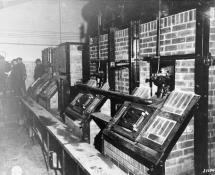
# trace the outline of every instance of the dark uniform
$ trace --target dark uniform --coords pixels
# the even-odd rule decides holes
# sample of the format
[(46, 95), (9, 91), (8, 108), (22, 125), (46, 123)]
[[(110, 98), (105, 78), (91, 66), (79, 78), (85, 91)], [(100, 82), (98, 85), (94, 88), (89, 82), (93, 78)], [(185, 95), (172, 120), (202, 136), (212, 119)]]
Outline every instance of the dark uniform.
[(24, 95), (26, 94), (26, 90), (25, 81), (27, 77), (25, 65), (22, 61), (22, 58), (17, 58), (18, 62), (17, 66), (18, 72), (19, 86), (21, 94), (19, 95)]
[(38, 79), (40, 77), (44, 74), (45, 74), (45, 68), (43, 64), (37, 64), (34, 70), (34, 80)]
[(0, 93), (5, 93), (6, 91), (6, 82), (7, 76), (6, 72), (7, 72), (9, 71), (7, 66), (7, 62), (5, 61), (3, 57), (0, 56)]

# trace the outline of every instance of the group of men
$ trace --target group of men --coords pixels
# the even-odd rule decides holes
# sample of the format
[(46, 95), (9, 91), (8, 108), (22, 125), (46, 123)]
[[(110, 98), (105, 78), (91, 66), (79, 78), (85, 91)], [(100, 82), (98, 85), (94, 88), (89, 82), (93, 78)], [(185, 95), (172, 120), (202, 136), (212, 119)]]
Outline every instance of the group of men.
[(6, 62), (4, 57), (0, 55), (0, 92), (1, 94), (5, 94), (8, 91), (12, 91), (17, 96), (25, 96), (26, 90), (25, 83), (26, 77), (27, 79), (26, 69), (24, 63), (22, 62), (22, 58), (19, 57), (15, 59), (13, 59), (11, 64), (7, 62)]
[[(22, 62), (22, 58), (18, 57), (18, 58), (12, 60), (11, 64), (6, 61), (4, 57), (0, 55), (0, 94), (4, 94), (8, 91), (13, 92), (15, 96), (25, 96), (26, 92), (26, 90), (25, 81), (27, 77), (25, 64)], [(36, 62), (36, 65), (34, 71), (34, 80), (35, 80), (40, 77), (46, 72), (45, 68), (40, 59), (36, 59), (35, 64)]]

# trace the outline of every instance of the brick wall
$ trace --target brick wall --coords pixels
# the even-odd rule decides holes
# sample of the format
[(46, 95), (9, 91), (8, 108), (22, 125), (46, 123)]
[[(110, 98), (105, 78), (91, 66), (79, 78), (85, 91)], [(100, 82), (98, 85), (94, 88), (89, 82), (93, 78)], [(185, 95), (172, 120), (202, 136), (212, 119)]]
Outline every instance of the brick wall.
[[(160, 36), (160, 54), (163, 55), (175, 55), (188, 54), (195, 53), (195, 40), (196, 18), (196, 10), (194, 9), (188, 11), (169, 16), (161, 19)], [(155, 55), (156, 51), (157, 29), (157, 21), (153, 21), (143, 24), (140, 25), (140, 55), (145, 56), (151, 56)]]
[(211, 16), (210, 21), (210, 30), (209, 45), (209, 49), (213, 57), (214, 55), (215, 57), (215, 8), (211, 8), (210, 13), (210, 18)]
[[(128, 43), (129, 39), (128, 34), (128, 28), (125, 29), (116, 31), (115, 32), (115, 36), (114, 34), (115, 40), (115, 57), (116, 61), (127, 60), (128, 62)], [(129, 71), (126, 67), (125, 69), (117, 70), (116, 69), (115, 83), (115, 87), (116, 91), (117, 91), (128, 94), (129, 92)]]
[[(166, 175), (194, 175), (194, 120), (192, 119), (184, 132), (174, 147), (167, 160), (165, 165)], [(126, 172), (132, 174), (147, 174), (147, 168), (143, 166), (140, 162), (138, 162), (115, 147), (107, 142), (105, 142), (105, 154), (109, 156), (118, 166)], [(175, 88), (177, 89), (194, 92), (194, 73), (195, 59), (189, 60), (177, 60), (175, 68)], [(145, 62), (141, 62), (140, 65), (141, 69), (140, 70), (140, 76), (143, 76), (140, 80), (140, 85), (146, 85), (145, 79), (149, 77), (149, 63)]]
[[(208, 148), (209, 148), (208, 153), (209, 168), (215, 168), (215, 126), (214, 128), (215, 124), (215, 66), (211, 66), (209, 69), (209, 86), (208, 105), (209, 106), (208, 113), (208, 122), (209, 127), (208, 134), (208, 141), (209, 139)], [(212, 56), (215, 56), (215, 8), (211, 8), (210, 15), (210, 29), (209, 48), (210, 53), (211, 51)]]
[(128, 34), (128, 29), (125, 29), (121, 30), (115, 31), (115, 53), (116, 61), (124, 60), (128, 60), (128, 43), (129, 39)]
[(115, 78), (115, 90), (119, 92), (121, 92), (127, 94), (129, 93), (129, 72), (128, 68), (123, 69), (117, 70), (115, 72), (116, 75)]
[(189, 60), (178, 60), (176, 61), (175, 70), (175, 89), (179, 89), (187, 91), (191, 91), (194, 92), (194, 82), (195, 60), (193, 59)]
[(104, 59), (108, 59), (108, 34), (103, 34), (105, 35), (100, 35), (99, 42), (99, 46), (100, 54), (99, 58), (103, 60)]
[[(89, 49), (90, 60), (96, 59), (100, 58), (99, 59), (105, 60), (103, 59), (108, 59), (108, 34), (103, 34), (105, 35), (100, 35), (99, 40), (99, 52), (98, 49), (98, 37), (90, 38)], [(90, 61), (90, 74), (92, 74), (96, 72), (97, 70), (97, 63), (92, 61)], [(99, 53), (99, 58), (98, 55), (98, 51)]]
[[(98, 38), (96, 37), (94, 38), (90, 38), (89, 49), (90, 60), (94, 59), (98, 59), (98, 43), (97, 45), (98, 41)], [(90, 61), (90, 74), (92, 74), (96, 72), (96, 62), (94, 62)]]
[[(190, 122), (182, 135), (179, 139), (169, 156), (166, 162), (166, 174), (169, 175), (173, 175), (171, 174), (178, 175), (183, 175), (187, 174), (191, 175), (194, 174), (194, 122), (193, 118)], [(194, 78), (195, 62), (194, 58), (189, 60), (178, 60), (176, 61), (175, 70), (175, 89), (194, 92)]]
[(140, 80), (140, 87), (141, 85), (148, 86), (149, 86), (149, 83), (146, 83), (146, 79), (149, 79), (150, 77), (150, 63), (145, 61), (141, 61), (139, 64), (139, 68)]
[(208, 153), (209, 168), (215, 168), (215, 126), (214, 128), (215, 124), (215, 66), (211, 66), (209, 69), (209, 88), (208, 105), (209, 106), (208, 113), (208, 133)]

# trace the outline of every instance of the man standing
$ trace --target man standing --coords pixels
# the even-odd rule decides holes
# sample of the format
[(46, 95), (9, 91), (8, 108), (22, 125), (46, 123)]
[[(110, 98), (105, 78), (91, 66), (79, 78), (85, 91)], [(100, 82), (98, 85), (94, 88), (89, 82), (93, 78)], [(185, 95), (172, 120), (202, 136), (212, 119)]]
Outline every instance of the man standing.
[(18, 57), (17, 60), (18, 64), (17, 65), (19, 71), (20, 85), (21, 94), (23, 97), (26, 93), (26, 90), (25, 81), (27, 77), (25, 65), (22, 61), (22, 58)]
[(44, 74), (45, 74), (45, 68), (40, 59), (36, 59), (35, 64), (36, 62), (36, 65), (34, 71), (34, 80), (38, 79), (40, 77)]
[(4, 57), (0, 55), (0, 94), (5, 94), (6, 90), (6, 79), (7, 77), (6, 72), (6, 68), (5, 65), (6, 67), (6, 62)]
[(6, 102), (4, 96), (5, 95), (7, 90), (6, 84), (7, 76), (8, 78), (7, 73), (9, 72), (9, 68), (7, 66), (7, 62), (6, 62), (4, 57), (1, 54), (0, 56), (0, 121), (2, 118), (1, 119), (2, 115), (5, 119), (6, 114), (5, 109), (6, 111)]

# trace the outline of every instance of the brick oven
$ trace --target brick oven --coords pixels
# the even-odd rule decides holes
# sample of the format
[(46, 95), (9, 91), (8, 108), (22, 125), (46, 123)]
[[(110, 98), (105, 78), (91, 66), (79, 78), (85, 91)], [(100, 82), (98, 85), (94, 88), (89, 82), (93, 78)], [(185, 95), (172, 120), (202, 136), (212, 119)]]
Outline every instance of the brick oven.
[[(148, 86), (152, 88), (152, 95), (154, 95), (153, 85), (146, 81), (146, 79), (150, 79), (151, 74), (153, 73), (151, 68), (152, 64), (151, 58), (152, 59), (160, 61), (160, 67), (165, 68), (165, 63), (171, 62), (171, 64), (166, 64), (173, 70), (174, 78), (174, 90), (176, 90), (200, 94), (201, 98), (198, 108), (198, 113), (193, 116), (188, 125), (173, 148), (165, 163), (165, 174), (172, 174), (176, 175), (189, 174), (197, 174), (208, 168), (213, 168), (215, 159), (214, 156), (214, 134), (213, 130), (214, 107), (213, 103), (214, 99), (214, 67), (211, 61), (211, 56), (214, 56), (214, 18), (214, 8), (208, 8), (206, 12), (210, 12), (210, 17), (205, 18), (206, 9), (198, 7), (199, 8), (186, 11), (162, 18), (160, 21), (160, 31), (159, 40), (157, 37), (157, 20), (142, 24), (139, 25), (140, 30), (139, 45), (139, 75), (140, 79), (139, 82), (140, 86)], [(147, 169), (144, 164), (128, 154), (122, 149), (113, 145), (106, 140), (104, 143), (104, 153), (108, 156), (120, 167), (126, 172), (132, 174), (138, 174), (139, 171), (143, 174), (147, 174), (148, 167)], [(126, 72), (124, 68), (119, 74), (116, 70), (115, 81), (116, 79), (116, 89), (121, 90), (124, 94), (129, 81), (128, 71)], [(160, 41), (160, 49), (159, 56), (156, 54), (157, 41)], [(120, 57), (116, 56), (116, 59), (121, 58), (119, 59), (127, 58), (124, 53), (127, 53), (122, 51)], [(124, 34), (121, 29), (122, 34), (117, 33), (118, 41), (123, 41), (123, 39), (119, 40)], [(200, 164), (197, 160), (204, 157), (205, 163)], [(121, 44), (121, 47), (117, 45), (116, 53), (122, 48), (123, 44)], [(200, 121), (204, 121), (205, 125), (201, 127)], [(206, 143), (201, 145), (200, 143), (202, 138)], [(202, 38), (204, 38), (204, 43), (201, 43)], [(208, 21), (203, 23), (203, 19)], [(204, 48), (201, 51), (200, 47)], [(209, 49), (207, 52), (207, 45)], [(203, 155), (204, 152), (206, 156)]]

